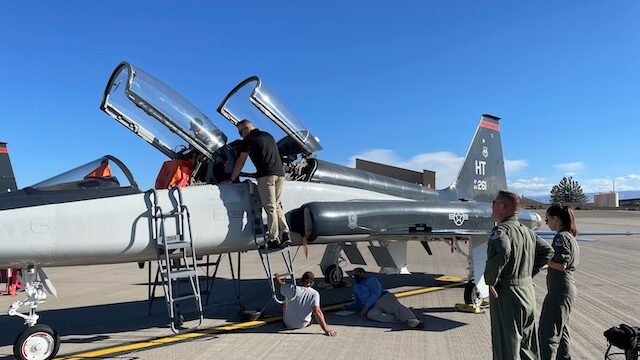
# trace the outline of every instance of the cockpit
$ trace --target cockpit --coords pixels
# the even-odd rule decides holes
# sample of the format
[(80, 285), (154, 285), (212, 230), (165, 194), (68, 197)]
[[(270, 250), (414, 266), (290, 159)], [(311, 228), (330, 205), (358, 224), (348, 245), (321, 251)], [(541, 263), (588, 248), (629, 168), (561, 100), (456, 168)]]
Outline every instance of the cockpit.
[[(124, 61), (114, 71), (108, 82), (100, 108), (120, 123), (168, 156), (171, 160), (163, 165), (161, 172), (166, 174), (174, 170), (189, 175), (189, 184), (206, 183), (215, 184), (229, 179), (237, 157), (237, 142), (227, 143), (227, 136), (202, 112), (181, 95), (159, 80), (142, 70)], [(285, 133), (277, 143), (283, 159), (289, 167), (299, 156), (306, 157), (321, 149), (319, 142), (266, 86), (259, 78), (254, 76), (243, 81), (226, 96), (218, 108), (218, 112), (234, 125), (242, 119), (249, 119), (255, 126), (276, 136)], [(159, 178), (155, 187), (161, 187), (186, 184)], [(168, 178), (175, 178), (174, 173)]]
[[(122, 62), (115, 69), (108, 81), (100, 108), (114, 119), (171, 159), (163, 164), (156, 180), (155, 188), (204, 184), (217, 184), (230, 179), (240, 146), (238, 140), (227, 144), (227, 137), (213, 121), (185, 98), (158, 79), (126, 62)], [(416, 199), (433, 196), (433, 192), (417, 185), (316, 159), (314, 154), (322, 148), (319, 141), (258, 77), (252, 76), (241, 82), (229, 92), (216, 110), (234, 126), (243, 119), (248, 119), (258, 128), (275, 136), (284, 167), (285, 178), (290, 181), (302, 181), (347, 186)], [(38, 205), (140, 193), (138, 186), (128, 169), (116, 158), (108, 155), (47, 180), (14, 192), (1, 194), (0, 209)], [(242, 173), (246, 178), (256, 174)]]
[[(106, 87), (101, 109), (113, 118), (172, 159), (164, 163), (156, 182), (156, 188), (205, 184), (215, 184), (229, 180), (241, 145), (239, 141), (227, 142), (227, 137), (209, 118), (186, 99), (156, 78), (124, 61), (114, 71)], [(322, 149), (319, 141), (258, 77), (252, 76), (239, 83), (224, 98), (216, 110), (234, 126), (243, 119), (251, 121), (255, 127), (268, 132), (277, 139), (278, 148), (283, 161), (285, 178), (290, 181), (304, 181), (353, 187), (416, 199), (434, 196), (433, 192), (419, 185), (315, 159), (315, 153)], [(256, 176), (252, 174), (240, 174), (246, 177)]]
[(138, 186), (130, 172), (122, 162), (113, 156), (107, 155), (100, 158), (48, 179), (28, 187), (26, 189), (42, 191), (81, 190), (90, 189), (99, 190), (125, 188), (131, 188), (138, 189)]
[(0, 194), (0, 210), (61, 203), (126, 195), (137, 194), (141, 192), (133, 176), (126, 166), (118, 158), (107, 155), (35, 184), (16, 191)]

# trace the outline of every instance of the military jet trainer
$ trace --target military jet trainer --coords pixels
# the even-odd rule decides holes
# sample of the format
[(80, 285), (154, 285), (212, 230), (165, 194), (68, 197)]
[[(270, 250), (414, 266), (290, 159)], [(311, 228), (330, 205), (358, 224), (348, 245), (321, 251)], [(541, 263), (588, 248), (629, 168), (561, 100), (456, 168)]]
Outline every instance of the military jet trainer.
[[(234, 146), (210, 118), (161, 81), (124, 61), (117, 66), (107, 83), (100, 109), (167, 156), (154, 189), (143, 191), (124, 164), (113, 156), (107, 155), (34, 185), (0, 195), (0, 237), (3, 241), (3, 250), (0, 254), (0, 267), (21, 269), (26, 299), (15, 302), (8, 311), (10, 315), (21, 317), (27, 326), (13, 345), (18, 359), (51, 359), (60, 347), (56, 330), (38, 323), (37, 306), (56, 290), (44, 269), (48, 267), (158, 261), (173, 330), (177, 332), (175, 305), (182, 301), (193, 301), (202, 314), (196, 256), (255, 250), (263, 245), (265, 218), (251, 173), (242, 182), (226, 183), (236, 158)], [(447, 189), (437, 190), (321, 160), (315, 154), (322, 148), (319, 141), (267, 87), (258, 77), (250, 77), (233, 88), (219, 106), (218, 112), (233, 124), (247, 117), (258, 127), (280, 129), (283, 135), (278, 144), (285, 166), (286, 179), (282, 203), (289, 220), (294, 244), (329, 244), (320, 268), (329, 281), (339, 281), (343, 272), (338, 265), (339, 251), (365, 240), (375, 252), (385, 252), (393, 261), (385, 266), (405, 270), (407, 241), (448, 241), (469, 261), (469, 282), (465, 290), (465, 303), (476, 303), (489, 294), (483, 278), (488, 236), (494, 224), (491, 214), (491, 202), (498, 190), (507, 188), (498, 116), (482, 115), (457, 178)], [(535, 229), (542, 223), (539, 215), (523, 209), (519, 216), (521, 222)], [(192, 290), (187, 295), (174, 292), (176, 281), (187, 282)]]

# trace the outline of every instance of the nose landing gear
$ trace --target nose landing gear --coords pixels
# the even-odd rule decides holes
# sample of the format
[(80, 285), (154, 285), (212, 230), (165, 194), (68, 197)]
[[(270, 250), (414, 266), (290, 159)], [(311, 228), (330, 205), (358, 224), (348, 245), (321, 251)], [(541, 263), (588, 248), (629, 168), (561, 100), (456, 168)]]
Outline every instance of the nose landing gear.
[(19, 335), (14, 343), (13, 352), (16, 359), (21, 360), (48, 360), (53, 358), (59, 350), (60, 340), (57, 332), (47, 325), (39, 324), (27, 328)]
[[(10, 307), (8, 313), (11, 316), (17, 316), (23, 318), (28, 327), (16, 338), (13, 348), (13, 352), (16, 359), (21, 360), (48, 360), (53, 358), (57, 354), (60, 344), (60, 339), (56, 331), (47, 325), (37, 323), (39, 316), (35, 313), (39, 304), (44, 302), (47, 297), (46, 291), (55, 296), (57, 292), (41, 267), (34, 267), (32, 266), (22, 270), (21, 281), (24, 285), (27, 299), (15, 301)], [(29, 314), (22, 314), (17, 310), (24, 306), (29, 306)]]

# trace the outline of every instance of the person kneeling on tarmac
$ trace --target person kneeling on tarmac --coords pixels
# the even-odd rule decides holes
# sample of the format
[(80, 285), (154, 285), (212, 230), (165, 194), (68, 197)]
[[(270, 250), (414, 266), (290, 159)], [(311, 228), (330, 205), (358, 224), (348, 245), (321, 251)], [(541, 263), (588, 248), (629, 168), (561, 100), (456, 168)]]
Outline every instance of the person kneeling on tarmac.
[(343, 306), (348, 310), (361, 309), (360, 314), (373, 321), (386, 322), (395, 322), (399, 321), (404, 323), (411, 328), (421, 329), (424, 323), (418, 319), (412, 311), (400, 303), (394, 294), (382, 288), (380, 282), (375, 277), (367, 277), (363, 268), (360, 267), (353, 270), (352, 277), (354, 281), (352, 289), (353, 293), (354, 303)]

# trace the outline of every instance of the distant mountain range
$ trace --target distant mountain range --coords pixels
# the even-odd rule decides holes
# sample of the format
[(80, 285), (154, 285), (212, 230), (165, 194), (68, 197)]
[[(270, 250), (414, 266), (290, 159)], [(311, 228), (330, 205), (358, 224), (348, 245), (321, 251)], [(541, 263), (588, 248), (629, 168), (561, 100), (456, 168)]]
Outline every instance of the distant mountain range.
[[(640, 198), (640, 191), (629, 190), (631, 191), (622, 191), (618, 192), (620, 200), (633, 199)], [(525, 196), (525, 197), (536, 201), (541, 203), (548, 204), (550, 203), (550, 195), (537, 195), (535, 196)], [(589, 203), (594, 203), (594, 197), (595, 193), (586, 193), (587, 198)]]

